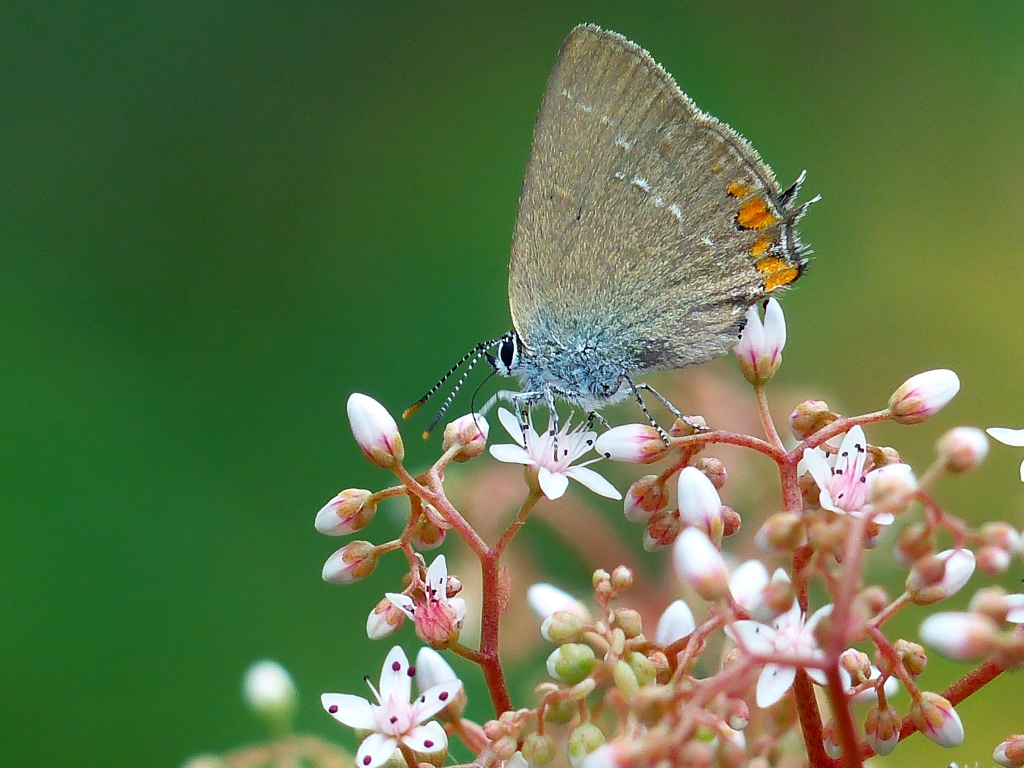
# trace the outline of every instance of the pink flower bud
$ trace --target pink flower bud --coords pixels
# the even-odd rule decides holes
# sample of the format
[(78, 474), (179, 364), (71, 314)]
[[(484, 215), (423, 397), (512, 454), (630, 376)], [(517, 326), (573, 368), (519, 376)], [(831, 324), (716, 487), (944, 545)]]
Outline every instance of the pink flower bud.
[(971, 427), (957, 427), (948, 431), (941, 437), (936, 446), (939, 457), (944, 461), (947, 470), (954, 473), (963, 473), (975, 469), (985, 458), (988, 452), (988, 441), (984, 433), (979, 429)]
[(394, 419), (379, 402), (361, 393), (353, 393), (348, 399), (347, 412), (354, 437), (368, 460), (377, 466), (388, 469), (404, 459), (404, 446)]
[(352, 583), (369, 575), (376, 567), (379, 555), (375, 546), (368, 541), (356, 541), (350, 543), (333, 553), (325, 563), (322, 573), (323, 580), (329, 583), (342, 585)]
[(765, 552), (776, 552), (791, 551), (802, 544), (806, 539), (802, 516), (796, 513), (780, 512), (774, 514), (768, 518), (755, 535), (755, 540), (759, 548)]
[(968, 549), (951, 549), (923, 558), (916, 563), (907, 578), (906, 589), (912, 602), (921, 605), (931, 604), (947, 598), (958, 592), (967, 583), (975, 569), (975, 555)]
[(936, 369), (912, 376), (897, 389), (890, 398), (888, 405), (894, 415), (894, 421), (903, 424), (915, 424), (923, 421), (949, 403), (959, 390), (960, 386), (959, 378), (953, 371), (946, 369)]
[(976, 555), (977, 559), (977, 565), (980, 571), (990, 576), (995, 576), (1003, 573), (1009, 566), (1011, 562), (1011, 556), (1007, 551), (998, 547), (990, 545), (986, 545), (979, 548)]
[(633, 463), (652, 463), (665, 457), (671, 449), (665, 442), (658, 431), (649, 424), (628, 424), (612, 428), (599, 436), (594, 445), (596, 452), (612, 460)]
[(683, 530), (676, 541), (673, 550), (673, 563), (680, 578), (691, 586), (704, 600), (713, 601), (723, 599), (729, 596), (728, 572), (721, 554), (705, 533), (699, 529), (690, 527)]
[[(422, 647), (417, 654), (415, 666), (415, 676), (417, 687), (421, 693), (429, 690), (438, 685), (443, 685), (457, 682), (459, 678), (440, 653), (430, 647)], [(444, 720), (461, 716), (465, 709), (467, 702), (467, 697), (464, 688), (460, 686), (458, 692), (441, 712), (438, 718)]]
[(920, 628), (920, 634), (923, 640), (943, 654), (956, 660), (969, 661), (986, 657), (995, 649), (999, 641), (999, 627), (991, 618), (975, 613), (951, 612), (941, 612), (927, 616)]
[(755, 304), (746, 313), (746, 324), (733, 350), (739, 362), (743, 374), (751, 384), (760, 385), (770, 380), (782, 362), (781, 354), (786, 341), (786, 329), (784, 316), (778, 301), (771, 297), (765, 305), (763, 323)]
[(652, 516), (648, 522), (642, 536), (642, 543), (645, 550), (649, 552), (659, 551), (671, 545), (676, 539), (682, 527), (678, 510), (660, 512)]
[(664, 486), (657, 475), (648, 475), (641, 478), (632, 484), (627, 492), (624, 502), (625, 517), (631, 522), (638, 523), (647, 523), (655, 513), (665, 509), (668, 499)]
[(823, 740), (823, 744), (826, 754), (833, 759), (839, 759), (843, 754), (843, 749), (839, 742), (838, 728), (834, 719), (829, 719), (825, 724), (822, 731)]
[(462, 448), (453, 456), (453, 460), (461, 463), (480, 455), (485, 450), (489, 430), (489, 426), (485, 418), (478, 414), (468, 414), (454, 420), (445, 427), (442, 449), (445, 453), (454, 446), (458, 445)]
[(998, 745), (993, 754), (993, 760), (1000, 765), (1006, 768), (1022, 768), (1024, 765), (1024, 734), (1016, 734), (1010, 736)]
[(721, 500), (713, 484), (702, 471), (689, 465), (680, 472), (677, 489), (680, 518), (683, 523), (696, 527), (705, 532), (712, 541), (720, 542), (724, 527), (724, 521)]
[(935, 743), (947, 748), (957, 746), (963, 742), (964, 730), (959, 717), (952, 705), (944, 697), (932, 692), (924, 692), (919, 699), (912, 704), (909, 717), (920, 732)]
[(372, 640), (377, 640), (385, 638), (391, 635), (400, 627), (404, 620), (404, 613), (385, 597), (374, 608), (368, 616), (366, 629), (368, 638)]
[(316, 530), (324, 534), (334, 536), (348, 535), (365, 527), (372, 518), (376, 510), (376, 504), (370, 491), (361, 489), (348, 489), (341, 492), (318, 511), (315, 521)]
[(880, 709), (877, 705), (871, 707), (866, 716), (864, 726), (866, 740), (870, 748), (878, 755), (886, 755), (892, 752), (899, 742), (902, 720), (896, 710), (890, 705)]
[(825, 401), (815, 400), (805, 400), (796, 407), (789, 417), (791, 431), (796, 439), (803, 440), (834, 421), (838, 418), (837, 414), (833, 413)]

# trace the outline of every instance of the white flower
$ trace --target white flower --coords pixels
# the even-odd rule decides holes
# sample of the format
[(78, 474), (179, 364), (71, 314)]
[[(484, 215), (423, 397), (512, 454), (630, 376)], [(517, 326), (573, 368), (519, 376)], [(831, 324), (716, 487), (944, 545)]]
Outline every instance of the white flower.
[(776, 299), (772, 298), (765, 303), (764, 320), (763, 323), (756, 305), (750, 307), (745, 316), (746, 322), (738, 342), (733, 349), (745, 377), (752, 384), (763, 384), (773, 376), (781, 363), (781, 353), (786, 343), (786, 329), (784, 316), (780, 305)]
[(444, 645), (457, 638), (466, 613), (466, 604), (464, 598), (447, 596), (447, 585), (448, 575), (445, 555), (438, 555), (428, 568), (424, 586), (424, 602), (414, 601), (408, 594), (394, 593), (385, 593), (386, 598), (407, 616), (414, 621), (417, 633), (423, 640), (435, 645)]
[[(536, 468), (538, 485), (547, 498), (553, 500), (560, 498), (567, 490), (569, 478), (574, 479), (595, 493), (608, 498), (621, 499), (621, 494), (602, 476), (587, 467), (599, 458), (572, 467), (572, 463), (592, 449), (596, 438), (596, 432), (584, 431), (583, 424), (570, 431), (568, 423), (564, 425), (557, 434), (552, 435), (550, 429), (539, 435), (534, 431), (532, 424), (527, 426), (525, 437), (517, 420), (507, 409), (499, 408), (498, 419), (518, 445), (493, 445), (489, 449), (493, 457), (503, 462), (521, 464)], [(556, 444), (558, 455), (554, 455)]]
[[(792, 657), (802, 657), (809, 662), (825, 658), (824, 652), (819, 649), (814, 633), (817, 624), (832, 611), (833, 605), (821, 607), (805, 621), (798, 603), (794, 602), (790, 610), (776, 618), (771, 627), (749, 619), (734, 622), (726, 631), (750, 653), (765, 656), (777, 653)], [(759, 707), (766, 708), (780, 700), (791, 687), (795, 679), (797, 666), (770, 662), (765, 665), (758, 679), (756, 690), (756, 701)], [(822, 686), (826, 684), (825, 672), (816, 668), (806, 668), (808, 675)]]
[(725, 598), (729, 593), (728, 572), (721, 554), (714, 544), (702, 530), (691, 527), (684, 529), (676, 540), (673, 549), (673, 562), (677, 574), (681, 580), (687, 583), (704, 599), (710, 602)]
[(356, 768), (376, 768), (389, 760), (400, 742), (419, 754), (443, 753), (447, 748), (447, 737), (443, 727), (434, 721), (423, 724), (426, 720), (444, 709), (462, 689), (462, 681), (456, 680), (432, 686), (410, 704), (411, 686), (410, 668), (405, 652), (396, 645), (388, 654), (381, 672), (379, 690), (370, 685), (378, 704), (350, 694), (324, 693), (321, 698), (324, 709), (343, 725), (359, 730), (370, 731), (358, 749), (355, 762)]
[(889, 467), (883, 467), (868, 473), (864, 471), (867, 458), (866, 439), (862, 428), (857, 424), (847, 432), (838, 450), (834, 466), (830, 466), (824, 451), (817, 448), (804, 450), (803, 463), (820, 489), (819, 501), (821, 508), (840, 514), (851, 514), (858, 517), (870, 517), (876, 524), (885, 525), (893, 523), (894, 515), (888, 512), (874, 512), (874, 507), (868, 503), (869, 484)]
[[(985, 430), (991, 437), (999, 442), (1009, 446), (1018, 447), (1024, 447), (1024, 429), (1018, 429), (1016, 430), (1007, 428), (993, 427)], [(1023, 483), (1024, 481), (1024, 462), (1022, 462), (1020, 469), (1020, 476)]]

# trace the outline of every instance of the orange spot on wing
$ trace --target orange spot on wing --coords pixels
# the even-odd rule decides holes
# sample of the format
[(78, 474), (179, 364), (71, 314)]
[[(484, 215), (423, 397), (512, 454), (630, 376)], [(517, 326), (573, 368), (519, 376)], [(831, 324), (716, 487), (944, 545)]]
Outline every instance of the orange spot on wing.
[(767, 257), (756, 262), (756, 268), (762, 273), (770, 275), (784, 269), (788, 268), (788, 264), (784, 259), (777, 257)]
[(727, 193), (734, 198), (740, 199), (750, 194), (750, 189), (742, 183), (738, 182), (733, 182), (727, 186)]
[(797, 267), (788, 267), (788, 268), (773, 272), (767, 279), (765, 283), (765, 291), (771, 291), (777, 288), (788, 285), (795, 281), (799, 277), (800, 271)]
[(756, 259), (767, 253), (772, 246), (772, 240), (768, 237), (762, 237), (754, 243), (749, 252), (752, 257)]
[(776, 223), (779, 219), (769, 208), (767, 200), (763, 198), (756, 198), (740, 206), (736, 219), (738, 225), (745, 229), (763, 229)]

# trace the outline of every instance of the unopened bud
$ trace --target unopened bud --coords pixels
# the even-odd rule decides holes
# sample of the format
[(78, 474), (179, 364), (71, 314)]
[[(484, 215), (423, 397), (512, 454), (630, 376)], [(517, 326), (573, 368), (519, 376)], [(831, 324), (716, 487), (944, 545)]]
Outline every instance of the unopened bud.
[(628, 663), (640, 686), (646, 685), (655, 681), (658, 674), (658, 668), (653, 661), (642, 653), (634, 651), (629, 653), (626, 657), (626, 662)]
[[(437, 685), (453, 682), (459, 679), (455, 672), (440, 653), (430, 647), (422, 647), (417, 654), (415, 666), (415, 675), (417, 687), (422, 693)], [(467, 697), (464, 687), (460, 687), (458, 692), (441, 711), (441, 719), (456, 719), (461, 716), (465, 709), (467, 702)]]
[(642, 543), (645, 550), (649, 552), (657, 551), (668, 547), (675, 541), (682, 527), (678, 511), (674, 510), (657, 513), (652, 516), (646, 525), (642, 538)]
[(840, 656), (840, 667), (846, 671), (850, 676), (850, 684), (855, 687), (871, 678), (872, 671), (869, 657), (863, 652), (851, 648), (843, 652)]
[(793, 550), (804, 542), (805, 536), (802, 518), (798, 513), (778, 512), (769, 517), (761, 527), (755, 536), (755, 540), (760, 549), (765, 552), (785, 552)]
[(909, 717), (920, 732), (935, 743), (947, 748), (957, 746), (962, 743), (964, 736), (963, 726), (957, 713), (948, 700), (933, 692), (924, 692), (911, 706)]
[(318, 531), (327, 535), (336, 536), (347, 535), (362, 529), (372, 518), (376, 510), (376, 504), (370, 491), (361, 489), (348, 489), (342, 491), (318, 511), (315, 521), (315, 526)]
[(640, 686), (635, 674), (629, 664), (625, 661), (621, 659), (613, 665), (612, 674), (615, 685), (627, 703), (640, 691)]
[(549, 675), (554, 678), (570, 685), (575, 685), (589, 676), (594, 670), (596, 666), (596, 659), (594, 651), (590, 646), (582, 643), (565, 643), (552, 652), (547, 659), (546, 666)]
[(632, 609), (627, 609), (623, 608), (615, 611), (613, 615), (612, 626), (621, 628), (624, 634), (626, 639), (632, 639), (643, 633), (643, 623), (640, 613)]
[(823, 744), (826, 754), (833, 759), (838, 759), (843, 755), (843, 751), (839, 741), (838, 728), (834, 719), (829, 719), (822, 728)]
[(996, 576), (1003, 573), (1009, 566), (1012, 559), (1009, 553), (1002, 549), (991, 545), (986, 545), (979, 548), (977, 552), (977, 565), (980, 571), (990, 576)]
[(686, 528), (680, 535), (675, 544), (673, 551), (673, 563), (677, 573), (682, 580), (691, 585), (702, 598), (709, 601), (724, 599), (730, 595), (727, 569), (719, 551), (704, 532), (695, 528)]
[(782, 362), (782, 353), (786, 340), (786, 329), (784, 316), (780, 305), (776, 299), (772, 298), (766, 302), (763, 322), (756, 304), (746, 312), (746, 323), (738, 341), (733, 350), (737, 358), (744, 377), (755, 386), (762, 385), (770, 380)]
[(621, 591), (629, 589), (633, 583), (633, 573), (626, 565), (619, 565), (611, 572), (611, 581), (612, 585), (616, 590)]
[(670, 452), (671, 448), (662, 437), (660, 432), (651, 425), (635, 423), (613, 427), (599, 436), (595, 443), (595, 450), (606, 458), (622, 462), (647, 464), (655, 462), (663, 458)]
[(427, 551), (435, 549), (443, 544), (448, 526), (430, 504), (423, 504), (423, 510), (414, 524), (410, 533), (410, 541), (418, 551)]
[(697, 415), (689, 415), (676, 418), (672, 426), (669, 431), (670, 436), (675, 437), (687, 437), (704, 432), (708, 431), (708, 426), (706, 421), (703, 416)]
[(874, 470), (868, 474), (867, 500), (877, 513), (899, 514), (908, 508), (919, 485), (910, 466), (902, 463), (891, 463)]
[(567, 642), (575, 642), (579, 640), (586, 625), (578, 616), (567, 611), (557, 611), (542, 622), (540, 633), (545, 639), (556, 644), (561, 644)]
[(1020, 554), (1022, 547), (1022, 537), (1010, 524), (999, 521), (994, 521), (983, 524), (979, 532), (980, 539), (986, 544), (1000, 548), (1012, 555)]
[(581, 768), (585, 759), (606, 742), (605, 736), (597, 726), (589, 722), (583, 722), (571, 732), (568, 742), (568, 754), (570, 765), (574, 768)]
[(960, 426), (947, 431), (939, 440), (936, 446), (937, 453), (944, 463), (947, 470), (954, 473), (961, 473), (968, 472), (979, 466), (988, 453), (988, 439), (980, 429)]
[(999, 627), (991, 618), (975, 613), (953, 612), (941, 612), (927, 616), (920, 628), (920, 635), (925, 642), (950, 658), (963, 661), (977, 660), (988, 656), (996, 647), (999, 641)]
[(825, 401), (817, 400), (805, 400), (796, 407), (789, 417), (791, 431), (796, 439), (802, 440), (817, 432), (837, 419), (838, 415), (832, 412)]
[(934, 555), (929, 555), (916, 562), (907, 579), (906, 590), (912, 602), (921, 605), (931, 604), (947, 598), (956, 593), (967, 583), (973, 573), (975, 566), (975, 555), (968, 549), (950, 549)]
[(368, 617), (366, 630), (368, 638), (372, 640), (377, 640), (385, 638), (391, 635), (400, 627), (404, 620), (405, 614), (386, 597), (373, 608)]
[(904, 567), (920, 560), (933, 551), (932, 536), (928, 528), (922, 523), (913, 523), (904, 527), (898, 534), (895, 549), (895, 559), (897, 564)]
[(554, 741), (550, 735), (532, 732), (523, 740), (522, 754), (530, 767), (539, 768), (551, 762), (556, 757), (556, 749)]
[(878, 755), (887, 755), (894, 750), (899, 741), (902, 724), (902, 720), (898, 713), (891, 705), (881, 708), (877, 705), (871, 707), (866, 716), (864, 726), (866, 740), (869, 746)]
[(927, 663), (927, 655), (921, 645), (904, 639), (898, 639), (894, 645), (894, 648), (898, 657), (906, 670), (911, 676), (916, 677), (920, 675), (924, 670)]
[(263, 660), (252, 664), (246, 671), (243, 680), (243, 691), (245, 702), (254, 712), (276, 724), (287, 725), (294, 711), (297, 699), (295, 685), (290, 675), (277, 661)]
[(457, 462), (465, 462), (482, 454), (485, 450), (489, 429), (488, 423), (484, 417), (476, 413), (465, 415), (454, 420), (446, 426), (442, 443), (442, 449), (445, 453), (455, 445), (462, 446), (452, 458)]
[(722, 513), (722, 502), (714, 485), (708, 477), (696, 467), (687, 466), (679, 474), (677, 494), (680, 518), (683, 524), (693, 526), (703, 531), (713, 541), (717, 543), (721, 541), (724, 528), (724, 521)]
[(625, 496), (624, 503), (625, 516), (630, 522), (639, 523), (645, 523), (649, 521), (652, 515), (664, 509), (668, 503), (668, 498), (664, 486), (657, 475), (648, 475), (639, 479), (631, 485)]
[(739, 513), (735, 510), (727, 505), (722, 505), (723, 532), (723, 537), (728, 537), (733, 535), (740, 530), (742, 523), (742, 519)]
[(960, 389), (960, 380), (953, 371), (946, 369), (936, 369), (912, 376), (897, 389), (890, 398), (888, 405), (894, 416), (895, 421), (902, 424), (913, 424), (922, 422), (950, 402)]
[(699, 460), (693, 465), (708, 477), (717, 491), (721, 491), (727, 481), (728, 475), (727, 471), (723, 463), (720, 459), (713, 457), (704, 457)]
[(347, 411), (353, 435), (368, 460), (379, 467), (388, 468), (400, 463), (404, 457), (404, 446), (395, 421), (384, 407), (377, 401), (360, 393), (354, 393), (348, 398)]
[(322, 570), (322, 579), (329, 583), (342, 585), (351, 583), (366, 577), (375, 569), (379, 556), (377, 548), (371, 543), (366, 541), (354, 541), (339, 549), (328, 558)]
[(1001, 766), (1008, 768), (1022, 768), (1024, 765), (1024, 734), (1016, 734), (1008, 737), (997, 746), (993, 753), (993, 760)]

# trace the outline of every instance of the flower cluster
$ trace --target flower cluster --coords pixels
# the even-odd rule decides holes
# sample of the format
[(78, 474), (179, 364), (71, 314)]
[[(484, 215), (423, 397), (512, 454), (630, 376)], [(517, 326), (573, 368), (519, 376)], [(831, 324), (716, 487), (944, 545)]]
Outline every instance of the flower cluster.
[[(1014, 526), (993, 520), (975, 529), (943, 508), (935, 492), (941, 479), (970, 473), (989, 451), (985, 431), (959, 426), (939, 436), (932, 465), (914, 470), (892, 447), (871, 443), (872, 425), (885, 421), (918, 425), (950, 403), (961, 386), (955, 372), (939, 368), (909, 377), (877, 412), (845, 416), (820, 400), (806, 400), (794, 409), (783, 439), (767, 405), (767, 387), (781, 364), (786, 338), (785, 317), (774, 298), (760, 311), (752, 307), (735, 350), (742, 374), (751, 385), (764, 436), (717, 430), (700, 416), (678, 417), (667, 432), (646, 423), (616, 426), (601, 433), (569, 419), (538, 433), (529, 414), (496, 413), (512, 442), (489, 446), (491, 458), (523, 466), (526, 490), (519, 509), (504, 510), (508, 475), (461, 472), (459, 481), (490, 483), (483, 514), (458, 508), (445, 487), (449, 468), (485, 454), (489, 428), (482, 414), (465, 415), (446, 426), (441, 457), (424, 471), (408, 472), (399, 427), (383, 406), (363, 394), (352, 395), (347, 406), (353, 435), (367, 461), (394, 474), (397, 484), (375, 491), (347, 488), (317, 513), (314, 526), (325, 535), (342, 536), (366, 530), (383, 500), (405, 498), (408, 514), (398, 537), (378, 543), (352, 541), (327, 558), (322, 577), (333, 584), (349, 584), (371, 575), (383, 556), (401, 557), (408, 570), (402, 583), (384, 591), (367, 621), (368, 638), (394, 636), (408, 618), (424, 647), (413, 669), (399, 645), (388, 652), (373, 701), (346, 694), (323, 694), (323, 706), (335, 719), (362, 734), (356, 765), (375, 768), (391, 760), (441, 765), (451, 736), (461, 739), (478, 765), (541, 768), (562, 750), (573, 768), (620, 768), (649, 765), (767, 766), (764, 757), (790, 754), (815, 766), (860, 765), (870, 754), (890, 754), (913, 732), (949, 748), (964, 741), (965, 732), (954, 706), (1003, 671), (1024, 665), (1024, 596), (989, 587), (978, 589), (966, 610), (930, 613), (917, 638), (897, 636), (886, 623), (908, 606), (936, 606), (964, 589), (977, 574), (996, 577), (1022, 556), (1024, 541)], [(582, 600), (548, 583), (533, 584), (518, 601), (513, 572), (501, 560), (541, 499), (562, 500), (571, 480), (600, 497), (619, 500), (627, 521), (642, 526), (639, 541), (651, 558), (670, 557), (674, 581), (656, 586), (626, 565), (593, 571), (591, 595)], [(513, 702), (499, 643), (502, 627), (512, 626), (521, 601), (539, 616), (536, 639), (548, 642), (547, 676), (529, 702)], [(732, 445), (764, 456), (777, 472), (778, 498), (763, 515), (734, 493), (725, 463), (707, 450)], [(482, 723), (467, 719), (464, 686), (437, 651), (462, 657), (480, 668), (494, 716)], [(985, 666), (945, 692), (924, 689), (919, 682), (929, 650)], [(615, 535), (569, 504), (566, 539), (602, 543), (604, 552), (622, 552)], [(891, 596), (868, 579), (871, 550), (881, 550), (906, 576), (902, 594)], [(462, 560), (422, 554), (443, 544), (450, 535), (461, 541), (481, 576), (479, 589), (462, 588)], [(660, 466), (633, 482), (623, 496), (593, 465), (601, 461)], [(994, 751), (1000, 765), (1024, 765), (1024, 737), (1010, 734)], [(1024, 446), (1024, 430), (993, 428), (987, 434), (1008, 445)], [(758, 557), (738, 563), (731, 541), (744, 538), (759, 549)], [(831, 706), (822, 713), (816, 689), (824, 689)], [(518, 634), (510, 645), (527, 646), (536, 638)], [(411, 679), (421, 693), (411, 700)]]

